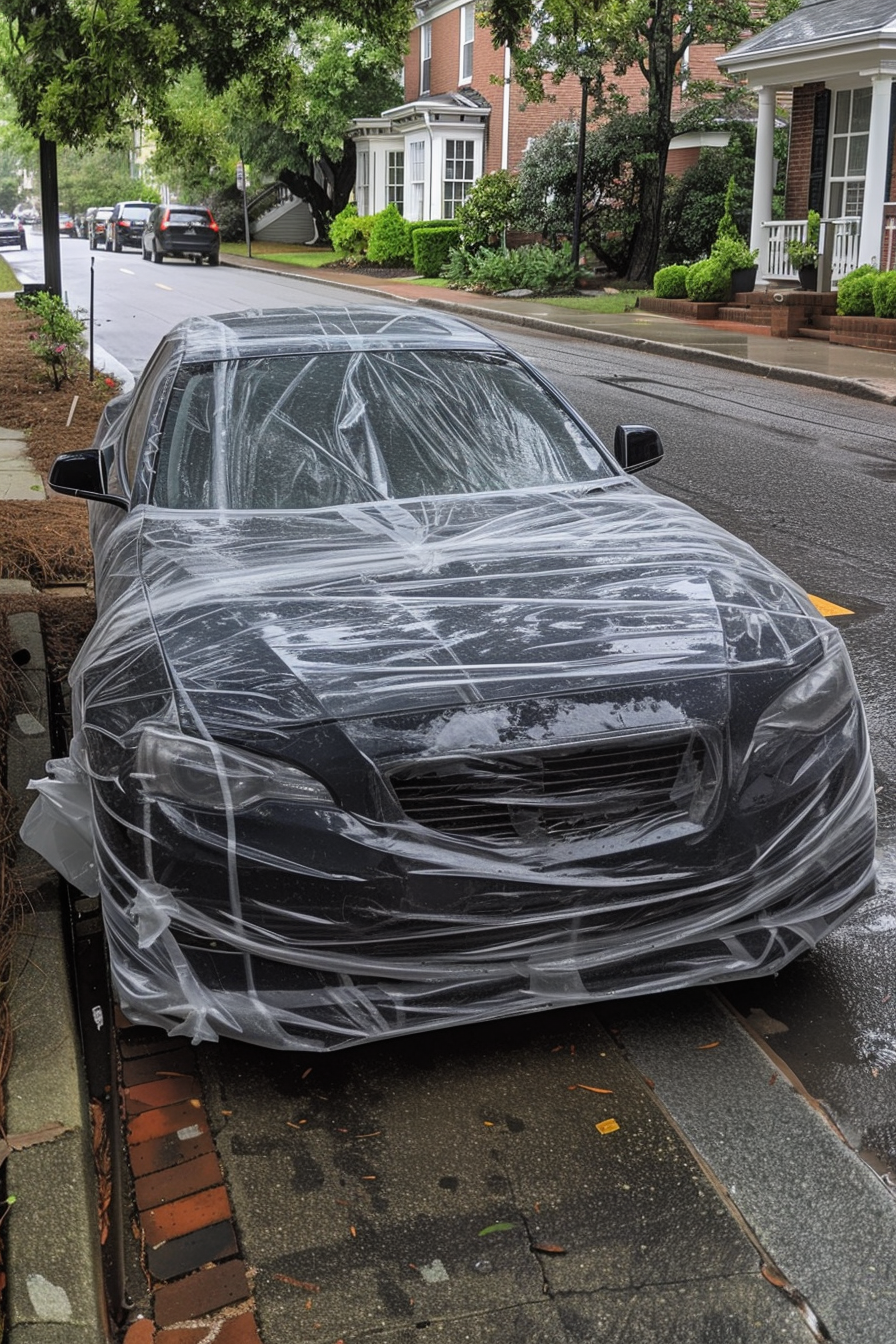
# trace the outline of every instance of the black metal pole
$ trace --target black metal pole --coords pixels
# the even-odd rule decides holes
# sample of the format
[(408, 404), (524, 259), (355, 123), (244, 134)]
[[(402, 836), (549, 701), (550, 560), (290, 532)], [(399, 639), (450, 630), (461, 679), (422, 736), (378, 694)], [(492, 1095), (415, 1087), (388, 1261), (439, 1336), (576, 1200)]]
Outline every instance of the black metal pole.
[(94, 361), (94, 279), (95, 258), (92, 257), (90, 269), (89, 308), (89, 381), (93, 383), (95, 374)]
[(252, 252), (250, 226), (248, 210), (246, 171), (241, 147), (239, 151), (240, 157), (240, 169), (242, 188), (242, 194), (245, 236), (247, 248), (247, 255), (251, 260)]
[(44, 262), (44, 282), (49, 292), (62, 297), (62, 280), (59, 235), (59, 213), (58, 184), (55, 142), (39, 138), (39, 153), (41, 192), (41, 208)]
[(572, 260), (575, 270), (579, 267), (581, 243), (581, 228), (583, 204), (585, 148), (587, 124), (588, 96), (589, 82), (586, 77), (581, 77), (582, 97), (579, 130), (577, 165), (572, 242)]

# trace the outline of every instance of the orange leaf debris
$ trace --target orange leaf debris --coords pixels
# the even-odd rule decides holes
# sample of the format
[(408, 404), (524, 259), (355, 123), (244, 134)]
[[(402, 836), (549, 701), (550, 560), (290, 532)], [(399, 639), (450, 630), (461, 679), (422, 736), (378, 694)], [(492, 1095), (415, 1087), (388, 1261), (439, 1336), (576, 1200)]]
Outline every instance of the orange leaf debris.
[(719, 1039), (711, 1042), (699, 1045), (700, 1046), (695, 1047), (700, 1050), (706, 1050), (711, 1049), (717, 1047), (720, 1043)]

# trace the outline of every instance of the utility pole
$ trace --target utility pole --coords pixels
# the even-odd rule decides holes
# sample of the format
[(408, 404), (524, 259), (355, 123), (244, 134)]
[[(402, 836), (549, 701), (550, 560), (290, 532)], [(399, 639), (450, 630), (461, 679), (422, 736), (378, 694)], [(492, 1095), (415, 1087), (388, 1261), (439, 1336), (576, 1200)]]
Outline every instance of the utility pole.
[(59, 211), (56, 143), (39, 137), (39, 155), (41, 194), (41, 210), (44, 262), (44, 283), (51, 294), (62, 297), (62, 281), (59, 230)]

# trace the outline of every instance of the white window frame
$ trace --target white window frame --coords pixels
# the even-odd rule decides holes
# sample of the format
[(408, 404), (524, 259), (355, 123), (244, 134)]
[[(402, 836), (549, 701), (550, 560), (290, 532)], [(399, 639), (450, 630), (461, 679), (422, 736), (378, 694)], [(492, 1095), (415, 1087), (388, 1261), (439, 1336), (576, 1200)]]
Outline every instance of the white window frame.
[(400, 214), (404, 215), (405, 161), (404, 149), (387, 151), (386, 160), (386, 204), (396, 204)]
[[(827, 194), (827, 214), (829, 218), (862, 217), (864, 192), (867, 169), (867, 147), (869, 138), (872, 92), (869, 85), (856, 88), (838, 90), (833, 93), (832, 117), (828, 151)], [(867, 97), (867, 123), (864, 129), (854, 128), (856, 94)], [(865, 144), (861, 171), (850, 167), (850, 160), (861, 139)], [(848, 108), (845, 129), (838, 130), (838, 113), (848, 97)], [(842, 172), (835, 172), (835, 159), (842, 153)]]
[(431, 94), (431, 88), (432, 23), (423, 23), (420, 28), (420, 96)]
[(461, 7), (460, 12), (460, 39), (459, 86), (472, 83), (473, 67), (473, 52), (475, 29), (475, 4), (468, 4)]
[(370, 212), (370, 151), (368, 147), (358, 148), (356, 162), (355, 200), (358, 216), (367, 216)]
[(409, 211), (406, 217), (415, 221), (422, 221), (425, 217), (424, 211), (426, 162), (425, 155), (426, 143), (423, 139), (409, 141), (407, 145), (407, 184), (410, 190), (408, 203)]
[[(465, 201), (476, 179), (476, 140), (456, 138), (445, 140), (442, 175), (443, 193), (443, 218), (450, 219), (455, 218), (457, 208)], [(463, 157), (458, 155), (456, 146), (464, 146)], [(457, 167), (460, 163), (463, 168), (463, 176), (457, 176)], [(460, 192), (456, 189), (460, 183)]]

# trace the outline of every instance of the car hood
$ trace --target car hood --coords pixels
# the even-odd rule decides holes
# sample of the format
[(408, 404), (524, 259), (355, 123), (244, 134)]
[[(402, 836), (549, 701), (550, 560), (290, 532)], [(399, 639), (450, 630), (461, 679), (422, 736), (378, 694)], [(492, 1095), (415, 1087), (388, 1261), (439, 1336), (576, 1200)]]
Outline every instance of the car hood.
[(803, 662), (822, 622), (803, 592), (751, 549), (688, 508), (624, 478), (601, 486), (368, 504), (302, 513), (188, 513), (141, 508), (122, 524), (132, 540), (133, 585), (118, 568), (118, 619), (106, 623), (110, 639), (120, 639), (135, 605), (147, 613), (180, 702), (213, 732), (257, 728), (272, 722), (299, 724), (565, 694)]

